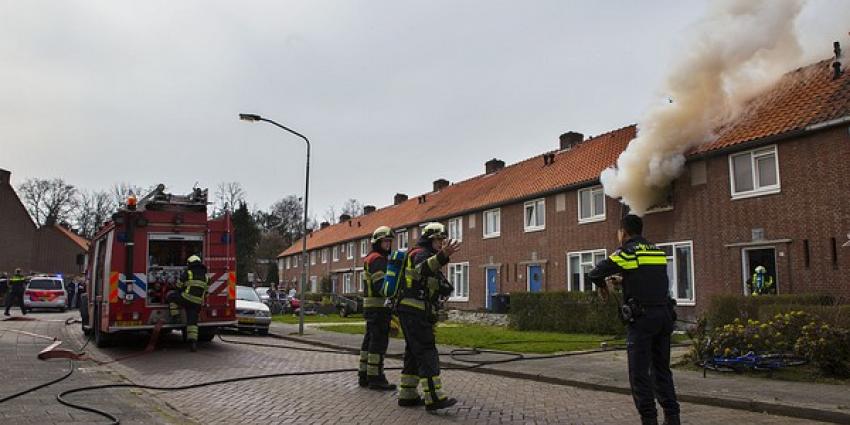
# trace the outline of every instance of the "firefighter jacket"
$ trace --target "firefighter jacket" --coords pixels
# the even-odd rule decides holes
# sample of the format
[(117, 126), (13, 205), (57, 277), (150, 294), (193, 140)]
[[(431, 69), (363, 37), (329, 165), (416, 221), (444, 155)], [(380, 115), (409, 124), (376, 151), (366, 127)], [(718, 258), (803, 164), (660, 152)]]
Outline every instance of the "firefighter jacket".
[(747, 284), (749, 290), (752, 295), (775, 294), (774, 282), (773, 277), (762, 273), (754, 273), (750, 279), (748, 279)]
[(619, 273), (623, 278), (622, 283), (625, 300), (632, 298), (642, 305), (658, 305), (667, 304), (669, 297), (669, 285), (666, 262), (666, 253), (639, 235), (628, 240), (616, 251), (606, 259), (599, 262), (593, 270), (589, 272), (589, 279), (597, 286), (603, 285), (606, 277)]
[(404, 273), (404, 286), (401, 290), (401, 299), (399, 303), (399, 308), (408, 308), (422, 311), (427, 314), (436, 314), (438, 297), (448, 297), (454, 290), (440, 269), (450, 260), (446, 255), (433, 249), (429, 239), (421, 239), (417, 247), (412, 249), (405, 260)]
[(384, 294), (384, 282), (388, 261), (388, 253), (373, 249), (365, 259), (363, 269), (364, 291), (365, 290), (363, 304), (364, 309), (388, 308), (386, 304), (386, 298)]
[(198, 305), (202, 305), (208, 288), (207, 277), (207, 270), (205, 266), (201, 264), (194, 264), (189, 266), (187, 270), (182, 273), (177, 286), (180, 291), (181, 295), (185, 300)]

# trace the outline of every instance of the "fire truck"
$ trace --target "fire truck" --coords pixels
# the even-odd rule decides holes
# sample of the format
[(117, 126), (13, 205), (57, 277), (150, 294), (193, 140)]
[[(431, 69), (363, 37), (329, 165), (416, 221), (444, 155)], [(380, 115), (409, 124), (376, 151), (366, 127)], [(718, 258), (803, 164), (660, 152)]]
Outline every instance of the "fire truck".
[(132, 194), (127, 201), (96, 234), (91, 244), (86, 271), (86, 291), (82, 298), (81, 315), (83, 332), (92, 337), (98, 348), (109, 345), (115, 334), (123, 332), (153, 331), (158, 323), (161, 328), (182, 330), (185, 336), (185, 311), (179, 320), (171, 320), (166, 297), (169, 291), (173, 290), (191, 255), (201, 256), (208, 270), (208, 290), (198, 321), (200, 341), (211, 341), (219, 327), (235, 327), (237, 323), (235, 313), (236, 284), (235, 261), (235, 243), (229, 214), (212, 219), (207, 216), (207, 190), (196, 188), (188, 195), (175, 195), (165, 192), (165, 186), (161, 184), (149, 194), (138, 201)]

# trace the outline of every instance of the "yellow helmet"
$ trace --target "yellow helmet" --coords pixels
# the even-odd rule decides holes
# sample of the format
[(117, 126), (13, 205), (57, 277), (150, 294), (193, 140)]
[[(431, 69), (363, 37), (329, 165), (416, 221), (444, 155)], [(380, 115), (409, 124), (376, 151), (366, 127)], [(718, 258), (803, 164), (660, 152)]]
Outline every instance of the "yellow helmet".
[(442, 238), (446, 238), (447, 236), (444, 225), (438, 222), (433, 222), (426, 224), (422, 231), (422, 237), (427, 239)]
[(394, 237), (394, 233), (390, 227), (386, 226), (380, 226), (373, 232), (371, 240), (372, 244), (376, 243), (384, 239), (390, 239)]
[(201, 263), (201, 259), (200, 257), (196, 255), (193, 255), (188, 258), (187, 263), (190, 264), (197, 263)]

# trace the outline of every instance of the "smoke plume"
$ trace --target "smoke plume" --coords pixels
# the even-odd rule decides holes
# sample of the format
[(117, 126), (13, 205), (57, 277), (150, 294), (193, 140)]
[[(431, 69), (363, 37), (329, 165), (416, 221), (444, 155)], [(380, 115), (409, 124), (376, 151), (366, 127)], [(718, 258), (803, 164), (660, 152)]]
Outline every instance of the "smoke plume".
[(673, 101), (650, 109), (639, 124), (637, 136), (617, 160), (616, 168), (608, 168), (602, 172), (600, 179), (608, 196), (621, 199), (633, 213), (641, 215), (664, 198), (668, 187), (681, 172), (685, 162), (685, 154), (690, 148), (712, 140), (715, 136), (712, 131), (738, 117), (745, 103), (773, 83), (800, 59), (802, 53), (794, 24), (804, 5), (804, 0), (747, 0), (716, 2), (705, 18), (697, 24), (693, 37), (667, 79), (663, 91)]

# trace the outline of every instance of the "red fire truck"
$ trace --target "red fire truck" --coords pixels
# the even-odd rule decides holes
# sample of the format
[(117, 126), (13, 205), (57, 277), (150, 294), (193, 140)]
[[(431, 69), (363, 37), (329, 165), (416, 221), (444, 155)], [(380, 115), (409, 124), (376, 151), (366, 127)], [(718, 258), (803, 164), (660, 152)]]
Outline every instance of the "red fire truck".
[(132, 194), (128, 200), (97, 233), (93, 239), (88, 257), (86, 287), (81, 310), (83, 331), (88, 335), (94, 334), (94, 341), (98, 347), (108, 345), (112, 336), (118, 332), (151, 331), (161, 319), (164, 323), (163, 328), (185, 329), (185, 315), (178, 321), (171, 321), (166, 296), (186, 268), (186, 261), (190, 255), (200, 255), (208, 269), (208, 292), (199, 317), (199, 341), (211, 341), (218, 327), (236, 327), (235, 306), (235, 245), (229, 213), (211, 220), (207, 214), (207, 190), (195, 189), (188, 195), (167, 194), (162, 184), (139, 201)]

